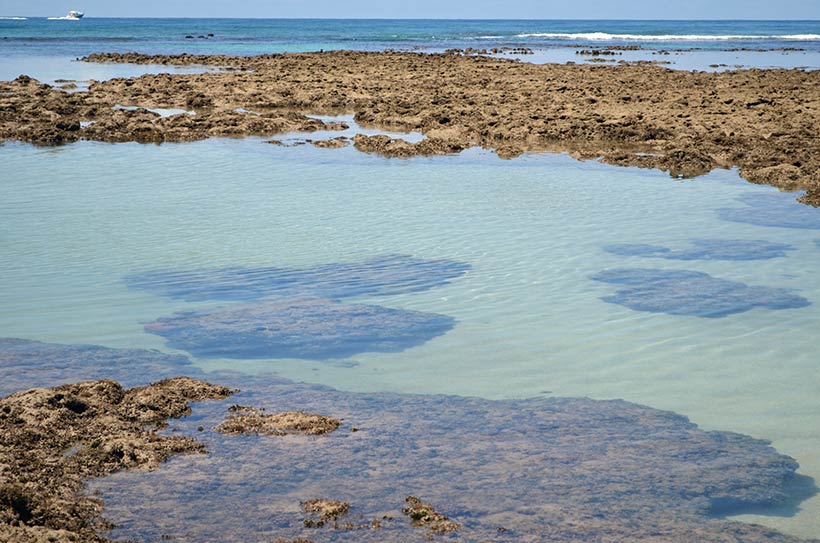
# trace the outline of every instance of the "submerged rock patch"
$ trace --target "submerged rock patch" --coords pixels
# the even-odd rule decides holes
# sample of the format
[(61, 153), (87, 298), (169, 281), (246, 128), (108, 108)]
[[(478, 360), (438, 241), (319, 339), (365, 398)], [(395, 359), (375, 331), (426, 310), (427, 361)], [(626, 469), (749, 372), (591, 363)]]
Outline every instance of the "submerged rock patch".
[(0, 397), (35, 386), (51, 387), (83, 380), (113, 379), (128, 387), (147, 383), (145, 375), (150, 375), (149, 380), (168, 378), (193, 371), (190, 360), (184, 356), (143, 349), (116, 349), (92, 345), (67, 345), (41, 342), (12, 338), (0, 338)]
[(629, 287), (618, 290), (614, 295), (601, 298), (606, 302), (622, 305), (634, 310), (677, 315), (717, 318), (747, 311), (755, 308), (780, 309), (801, 308), (810, 305), (809, 301), (787, 289), (748, 285), (738, 282), (715, 278), (705, 273), (685, 270), (643, 269), (609, 269), (590, 277), (594, 280)]
[(156, 294), (191, 301), (212, 300), (247, 301), (269, 296), (310, 296), (336, 299), (357, 296), (381, 296), (423, 291), (448, 284), (451, 280), (462, 276), (471, 268), (469, 264), (445, 259), (433, 260), (401, 255), (389, 255), (355, 263), (333, 263), (305, 269), (270, 267), (235, 267), (207, 270), (181, 271), (153, 271), (126, 277), (129, 286), (146, 290)]
[(663, 246), (647, 244), (618, 244), (605, 246), (604, 250), (616, 255), (660, 258), (676, 260), (734, 260), (738, 261), (771, 259), (786, 256), (786, 251), (794, 250), (794, 246), (759, 240), (736, 240), (698, 239), (691, 242), (692, 248), (674, 250)]
[[(801, 540), (758, 526), (715, 517), (748, 509), (798, 502), (818, 491), (810, 479), (795, 474), (798, 463), (774, 450), (768, 442), (729, 432), (702, 431), (684, 417), (627, 402), (561, 398), (495, 401), (442, 395), (356, 394), (263, 376), (222, 376), (226, 385), (243, 387), (236, 400), (256, 408), (233, 407), (232, 413), (289, 412), (343, 413), (361, 432), (334, 432), (321, 439), (272, 439), (234, 436), (208, 431), (223, 420), (226, 405), (206, 402), (190, 407), (187, 402), (228, 396), (233, 390), (182, 377), (128, 390), (113, 382), (103, 381), (21, 392), (0, 400), (0, 540), (107, 541), (105, 534), (116, 540), (256, 541), (263, 537), (274, 541), (423, 542), (433, 535), (404, 521), (388, 522), (406, 506), (406, 496), (425, 496), (418, 505), (432, 504), (463, 522), (461, 529), (443, 537), (467, 541), (656, 541), (659, 533), (673, 542), (796, 543)], [(304, 523), (304, 508), (294, 508), (294, 503), (316, 496), (334, 496), (310, 506), (313, 522), (349, 503), (350, 512), (318, 531)], [(121, 472), (88, 482), (87, 495), (78, 494), (84, 479), (128, 468), (152, 469), (173, 453), (201, 451), (204, 445), (211, 454), (181, 457), (149, 473)], [(37, 369), (44, 343), (20, 351), (14, 370), (26, 374), (26, 355)], [(130, 367), (141, 379), (152, 379), (151, 367)], [(186, 415), (161, 434), (156, 432), (169, 418)], [(105, 521), (94, 520), (101, 509), (97, 493), (105, 502)], [(432, 517), (417, 510), (420, 519)], [(82, 537), (71, 531), (76, 524)]]
[[(764, 441), (729, 432), (703, 431), (682, 416), (622, 401), (558, 398), (498, 401), (438, 395), (356, 394), (303, 384), (268, 385), (261, 379), (245, 380), (236, 401), (275, 412), (290, 409), (324, 413), (343, 413), (361, 432), (335, 432), (322, 439), (286, 440), (195, 432), (198, 424), (210, 428), (224, 417), (224, 405), (202, 404), (191, 417), (173, 423), (181, 435), (196, 435), (206, 443), (210, 456), (187, 456), (148, 474), (122, 473), (91, 483), (91, 490), (100, 490), (107, 506), (106, 518), (119, 526), (111, 533), (116, 539), (157, 540), (161, 534), (184, 536), (187, 541), (257, 541), (261, 532), (288, 540), (391, 542), (423, 542), (432, 536), (450, 540), (510, 542), (531, 541), (657, 541), (660, 533), (664, 540), (686, 543), (717, 541), (729, 543), (793, 543), (800, 540), (764, 527), (714, 517), (715, 506), (738, 514), (745, 507), (772, 505), (799, 498), (792, 494), (797, 464)], [(344, 531), (345, 522), (365, 526), (368, 520), (400, 515), (404, 507), (421, 523), (438, 518), (436, 509), (463, 526), (457, 531), (436, 536), (405, 521), (382, 522), (379, 530)], [(293, 503), (320, 495), (351, 506), (348, 515), (319, 529), (304, 524), (305, 512)], [(424, 497), (418, 502), (405, 502), (407, 496)], [(172, 502), (175, 515), (164, 514)], [(308, 520), (321, 521), (321, 512)]]
[(160, 319), (145, 326), (145, 331), (165, 337), (169, 346), (187, 351), (199, 357), (258, 358), (297, 358), (321, 360), (347, 357), (364, 352), (399, 352), (422, 344), (451, 330), (455, 324), (455, 319), (444, 315), (358, 304), (342, 304), (324, 299), (307, 298), (295, 299), (288, 298), (267, 300), (220, 309), (180, 313)]
[(820, 229), (820, 209), (804, 205), (794, 200), (794, 196), (789, 194), (749, 193), (737, 199), (746, 206), (737, 208), (723, 208), (718, 210), (718, 217), (723, 220), (760, 226), (790, 228), (795, 229)]

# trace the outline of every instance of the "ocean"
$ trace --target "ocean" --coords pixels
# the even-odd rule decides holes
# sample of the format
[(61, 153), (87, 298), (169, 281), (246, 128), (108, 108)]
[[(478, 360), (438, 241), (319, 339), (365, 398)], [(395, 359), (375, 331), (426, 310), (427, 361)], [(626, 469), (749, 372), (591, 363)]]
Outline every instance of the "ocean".
[[(574, 45), (611, 45), (638, 44), (655, 49), (760, 49), (803, 48), (815, 52), (820, 50), (820, 21), (547, 21), (525, 20), (387, 20), (257, 19), (142, 19), (95, 18), (89, 16), (80, 21), (55, 21), (44, 18), (16, 19), (0, 19), (0, 37), (6, 54), (32, 54), (81, 56), (105, 47), (105, 51), (120, 52), (135, 50), (146, 53), (168, 54), (185, 52), (203, 54), (229, 54), (244, 55), (329, 49), (383, 50), (387, 48), (404, 49), (439, 49), (477, 47), (530, 47), (536, 49)], [(197, 37), (213, 34), (208, 40)]]
[[(820, 360), (815, 343), (820, 313), (820, 211), (795, 202), (797, 195), (745, 183), (734, 170), (718, 170), (694, 180), (676, 180), (661, 172), (576, 161), (565, 155), (533, 153), (503, 161), (487, 150), (471, 149), (457, 156), (397, 160), (361, 154), (352, 148), (322, 149), (300, 144), (303, 134), (287, 134), (279, 147), (251, 138), (154, 145), (84, 142), (49, 148), (13, 143), (0, 144), (0, 337), (68, 345), (97, 345), (117, 349), (144, 349), (188, 357), (196, 371), (249, 379), (267, 374), (356, 394), (447, 395), (503, 402), (558, 397), (625, 400), (684, 415), (704, 429), (736, 432), (767, 440), (800, 463), (802, 475), (820, 481)], [(439, 51), (454, 48), (531, 48), (534, 54), (498, 53), (536, 62), (583, 62), (576, 49), (639, 45), (616, 59), (670, 59), (672, 69), (729, 69), (734, 66), (820, 69), (820, 22), (696, 21), (481, 21), (118, 19), (57, 20), (0, 18), (0, 80), (26, 73), (43, 81), (104, 79), (157, 71), (188, 72), (202, 68), (86, 64), (72, 59), (99, 51), (248, 55), (337, 49)], [(317, 328), (338, 325), (357, 340), (318, 341), (298, 328), (291, 329), (287, 348), (260, 343), (252, 331), (240, 344), (222, 330), (207, 328), (226, 316), (242, 321), (246, 305), (268, 297), (322, 297)], [(116, 478), (93, 484), (106, 501), (117, 539), (146, 537), (160, 520), (132, 504), (153, 497)], [(763, 524), (800, 537), (820, 537), (820, 497), (776, 508), (735, 511), (735, 519)], [(56, 382), (33, 366), (5, 369), (0, 361), (0, 393)], [(344, 310), (365, 305), (382, 317), (365, 326)], [(219, 500), (219, 487), (198, 497), (214, 506)], [(383, 132), (359, 128), (348, 115), (349, 134)], [(137, 366), (130, 375), (136, 380), (153, 376)], [(198, 338), (192, 319), (212, 335)], [(186, 469), (178, 458), (167, 469)]]

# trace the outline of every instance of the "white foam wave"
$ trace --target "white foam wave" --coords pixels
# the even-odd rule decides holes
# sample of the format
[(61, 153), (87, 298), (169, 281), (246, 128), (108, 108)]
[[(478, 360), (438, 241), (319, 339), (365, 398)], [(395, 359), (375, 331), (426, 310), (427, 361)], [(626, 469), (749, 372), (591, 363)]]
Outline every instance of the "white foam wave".
[(25, 17), (16, 17), (4, 16), (0, 16), (0, 20), (13, 20), (18, 21), (27, 20), (27, 18)]
[(600, 32), (592, 32), (590, 33), (529, 33), (517, 34), (516, 37), (522, 38), (533, 37), (598, 41), (622, 40), (627, 41), (719, 41), (742, 40), (758, 40), (769, 39), (799, 41), (820, 41), (820, 34), (797, 34), (775, 35), (669, 35), (616, 34)]

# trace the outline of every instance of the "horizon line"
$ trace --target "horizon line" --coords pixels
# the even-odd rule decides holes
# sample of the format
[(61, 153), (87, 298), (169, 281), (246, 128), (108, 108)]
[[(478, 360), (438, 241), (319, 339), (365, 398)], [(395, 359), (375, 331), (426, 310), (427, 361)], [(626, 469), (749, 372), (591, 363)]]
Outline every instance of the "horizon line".
[[(687, 19), (673, 18), (652, 18), (648, 19), (632, 18), (615, 19), (609, 18), (553, 18), (549, 19), (541, 18), (459, 18), (397, 17), (299, 17), (295, 16), (287, 17), (223, 17), (219, 16), (201, 17), (173, 16), (108, 16), (86, 16), (82, 19), (172, 19), (205, 20), (217, 19), (240, 20), (333, 20), (392, 21), (400, 20), (411, 21), (581, 21), (624, 22), (628, 21), (641, 22), (688, 22), (692, 21), (709, 22), (733, 22), (737, 21), (754, 22), (816, 22), (820, 23), (820, 19), (789, 19), (783, 18), (771, 19), (737, 18), (738, 19), (722, 18), (715, 19), (709, 18), (691, 18)], [(7, 17), (47, 18), (51, 15), (1, 15)]]

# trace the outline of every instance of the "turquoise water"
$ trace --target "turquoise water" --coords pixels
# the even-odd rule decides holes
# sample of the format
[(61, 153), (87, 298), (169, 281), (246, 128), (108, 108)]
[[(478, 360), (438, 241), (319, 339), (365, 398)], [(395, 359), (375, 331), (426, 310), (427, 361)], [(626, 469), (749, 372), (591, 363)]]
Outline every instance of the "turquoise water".
[[(351, 149), (317, 149), (302, 140), (339, 136), (335, 133), (284, 136), (285, 146), (268, 145), (256, 138), (164, 145), (81, 143), (49, 149), (7, 142), (0, 147), (0, 337), (124, 348), (145, 348), (190, 356), (198, 369), (266, 373), (354, 392), (444, 393), (493, 399), (560, 397), (620, 398), (684, 414), (704, 428), (734, 431), (773, 441), (777, 450), (798, 459), (801, 473), (820, 481), (820, 374), (815, 337), (820, 314), (820, 211), (793, 203), (796, 196), (745, 183), (734, 171), (718, 171), (696, 180), (676, 181), (659, 172), (578, 162), (564, 155), (526, 155), (507, 162), (475, 148), (458, 156), (389, 161)], [(571, 45), (641, 44), (647, 51), (626, 53), (617, 59), (669, 59), (680, 69), (709, 69), (710, 64), (820, 68), (820, 22), (388, 21), (129, 20), (88, 18), (80, 22), (0, 19), (0, 80), (26, 73), (46, 81), (103, 79), (160, 71), (198, 71), (204, 68), (81, 64), (70, 59), (97, 51), (179, 52), (244, 54), (341, 48), (375, 50), (389, 48), (432, 51), (455, 47), (532, 46), (532, 62), (579, 61)], [(820, 497), (777, 516), (741, 516), (800, 536), (820, 535)], [(272, 323), (287, 332), (288, 351), (270, 349)], [(40, 382), (15, 366), (15, 382)], [(235, 331), (243, 333), (243, 352), (229, 342)], [(687, 50), (657, 57), (653, 50)], [(379, 132), (352, 127), (346, 134)], [(287, 312), (269, 298), (287, 300)]]
[(64, 56), (78, 56), (99, 51), (138, 51), (148, 53), (207, 53), (256, 54), (287, 51), (313, 51), (321, 49), (362, 49), (366, 50), (428, 48), (524, 46), (536, 48), (563, 47), (569, 45), (637, 44), (654, 49), (704, 48), (711, 49), (802, 47), (817, 51), (820, 47), (820, 21), (687, 21), (505, 20), (385, 20), (256, 19), (140, 19), (94, 18), (91, 12), (82, 21), (50, 21), (44, 18), (32, 18), (24, 20), (0, 20), (0, 44), (10, 54)]
[[(626, 51), (610, 60), (644, 60), (668, 62), (672, 69), (701, 70), (728, 69), (736, 67), (820, 68), (820, 21), (549, 21), (527, 20), (373, 20), (271, 19), (134, 19), (94, 18), (90, 12), (82, 21), (51, 21), (44, 18), (8, 19), (19, 14), (0, 15), (0, 79), (9, 80), (23, 73), (46, 82), (62, 79), (100, 79), (145, 73), (146, 67), (89, 66), (71, 62), (75, 58), (98, 52), (137, 52), (151, 54), (172, 54), (181, 53), (246, 55), (338, 49), (377, 50), (441, 51), (452, 48), (481, 48), (530, 47), (535, 53), (519, 57), (528, 62), (586, 62), (590, 58), (574, 54), (577, 48), (638, 45), (643, 51)], [(658, 51), (673, 51), (671, 55), (655, 56)], [(153, 71), (170, 69), (154, 67)]]
[[(743, 209), (757, 197), (778, 199), (771, 221), (803, 208), (806, 226), (813, 226), (820, 212), (800, 207), (774, 189), (746, 184), (732, 171), (718, 171), (696, 180), (678, 181), (658, 172), (578, 162), (564, 155), (527, 155), (509, 162), (475, 149), (454, 157), (388, 160), (344, 149), (267, 145), (254, 138), (156, 146), (86, 142), (48, 150), (15, 143), (2, 146), (4, 173), (0, 191), (1, 336), (176, 352), (144, 325), (183, 311), (211, 311), (232, 303), (205, 297), (188, 300), (133, 286), (127, 278), (148, 272), (273, 267), (302, 271), (337, 263), (359, 263), (389, 255), (465, 263), (469, 269), (429, 288), (393, 293), (353, 294), (343, 302), (451, 317), (455, 327), (398, 352), (365, 351), (332, 359), (194, 356), (194, 364), (205, 370), (231, 369), (251, 373), (275, 371), (285, 377), (349, 391), (443, 393), (501, 399), (550, 395), (624, 399), (682, 413), (707, 429), (731, 430), (771, 440), (777, 449), (798, 459), (803, 474), (820, 479), (820, 394), (814, 334), (820, 314), (818, 230), (763, 226), (725, 220), (723, 209)], [(673, 314), (676, 300), (691, 293), (664, 292), (652, 310), (638, 310), (610, 299), (623, 286), (594, 280), (596, 273), (621, 269), (688, 270), (749, 287), (767, 287), (766, 304), (747, 308), (720, 287), (707, 296), (730, 304), (728, 315)], [(788, 248), (763, 260), (737, 260), (737, 248), (708, 251), (687, 260), (617, 254), (610, 245), (651, 243), (685, 253), (697, 239), (753, 241), (752, 256), (763, 247), (757, 241)], [(792, 517), (745, 517), (801, 536), (820, 534), (820, 499), (814, 498)]]

